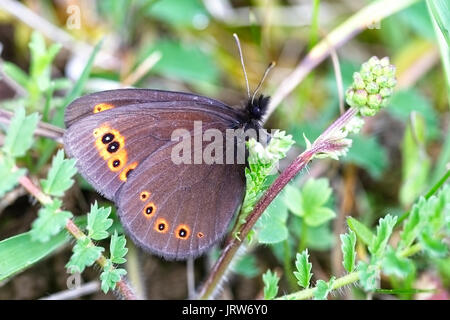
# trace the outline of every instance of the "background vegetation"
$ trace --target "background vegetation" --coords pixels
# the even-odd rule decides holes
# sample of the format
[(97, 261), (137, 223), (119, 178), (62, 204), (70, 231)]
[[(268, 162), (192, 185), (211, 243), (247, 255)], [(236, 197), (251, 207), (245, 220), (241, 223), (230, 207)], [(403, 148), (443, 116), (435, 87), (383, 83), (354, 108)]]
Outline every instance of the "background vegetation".
[[(388, 57), (396, 67), (397, 84), (388, 106), (374, 116), (366, 118), (360, 133), (348, 135), (353, 145), (338, 161), (329, 158), (312, 160), (284, 189), (258, 221), (246, 241), (246, 251), (240, 250), (217, 297), (231, 299), (287, 298), (372, 299), (449, 299), (450, 261), (447, 248), (450, 228), (450, 189), (445, 183), (449, 175), (450, 148), (449, 113), (450, 89), (449, 10), (447, 1), (348, 1), (292, 0), (288, 1), (114, 0), (13, 1), (1, 0), (0, 5), (0, 126), (0, 196), (0, 299), (34, 299), (47, 297), (97, 299), (114, 298), (113, 287), (126, 297), (128, 285), (120, 279), (126, 274), (136, 295), (150, 299), (193, 298), (220, 253), (220, 247), (198, 260), (187, 262), (168, 262), (141, 252), (130, 242), (126, 243), (113, 205), (102, 198), (74, 171), (72, 160), (64, 159), (60, 142), (61, 130), (46, 127), (44, 122), (63, 129), (64, 106), (85, 93), (130, 86), (192, 92), (216, 98), (234, 106), (242, 105), (246, 98), (245, 82), (232, 33), (240, 36), (251, 89), (255, 88), (270, 60), (278, 63), (264, 84), (263, 92), (274, 97), (266, 128), (278, 128), (291, 135), (294, 144), (279, 167), (281, 172), (308, 146), (305, 137), (312, 142), (339, 116), (345, 99), (344, 92), (354, 81), (353, 75), (371, 56)], [(286, 153), (291, 140), (283, 136), (275, 149)], [(265, 188), (253, 190), (256, 199)]]

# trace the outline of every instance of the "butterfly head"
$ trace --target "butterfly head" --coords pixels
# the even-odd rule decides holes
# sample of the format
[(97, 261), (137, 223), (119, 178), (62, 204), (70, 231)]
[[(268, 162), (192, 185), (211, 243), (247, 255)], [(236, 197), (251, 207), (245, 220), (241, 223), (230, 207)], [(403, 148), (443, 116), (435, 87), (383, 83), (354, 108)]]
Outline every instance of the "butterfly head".
[(270, 97), (261, 95), (257, 98), (252, 98), (248, 100), (246, 107), (248, 114), (250, 120), (254, 120), (261, 121), (263, 117), (267, 110), (268, 104), (269, 106)]

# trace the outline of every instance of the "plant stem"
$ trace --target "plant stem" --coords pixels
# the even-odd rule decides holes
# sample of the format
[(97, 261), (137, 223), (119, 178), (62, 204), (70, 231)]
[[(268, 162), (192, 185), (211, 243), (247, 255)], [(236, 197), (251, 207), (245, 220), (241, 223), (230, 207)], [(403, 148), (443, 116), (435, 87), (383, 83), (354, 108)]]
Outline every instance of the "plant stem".
[[(48, 204), (52, 202), (52, 198), (44, 193), (41, 189), (34, 184), (27, 176), (23, 176), (19, 179), (19, 183), (32, 195), (43, 205)], [(137, 298), (133, 290), (126, 281), (123, 277), (116, 283), (116, 289), (121, 295), (124, 299), (131, 300), (136, 300)], [(70, 234), (77, 240), (86, 237), (86, 236), (71, 219), (68, 219), (65, 227)], [(100, 257), (96, 261), (99, 266), (103, 268), (105, 265), (107, 260), (104, 255), (100, 255)]]
[(285, 275), (290, 288), (293, 290), (297, 285), (295, 278), (293, 275), (292, 265), (291, 261), (292, 257), (291, 258), (289, 242), (287, 239), (283, 241), (284, 253), (284, 267), (285, 271), (284, 275)]
[[(245, 239), (256, 222), (270, 204), (286, 185), (290, 181), (303, 169), (315, 155), (324, 152), (337, 151), (343, 148), (342, 144), (335, 143), (332, 138), (332, 132), (342, 129), (359, 111), (354, 108), (350, 108), (334, 122), (330, 126), (323, 134), (319, 136), (312, 146), (297, 157), (278, 177), (262, 196), (254, 207), (253, 211), (246, 217), (246, 221), (242, 226), (239, 232), (240, 239)], [(242, 242), (234, 236), (228, 240), (224, 250), (211, 271), (209, 276), (199, 291), (198, 298), (203, 299), (210, 299), (213, 295), (221, 280), (224, 276), (236, 253)]]

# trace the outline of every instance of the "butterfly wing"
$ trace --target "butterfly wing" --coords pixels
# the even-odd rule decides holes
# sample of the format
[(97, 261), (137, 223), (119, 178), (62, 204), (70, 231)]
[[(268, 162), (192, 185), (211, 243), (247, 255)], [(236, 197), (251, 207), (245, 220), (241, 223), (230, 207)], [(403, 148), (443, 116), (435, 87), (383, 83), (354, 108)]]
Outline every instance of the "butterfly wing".
[(245, 186), (244, 165), (234, 164), (182, 164), (174, 165), (171, 159), (172, 148), (168, 147), (161, 150), (147, 159), (130, 177), (130, 179), (119, 192), (117, 201), (121, 222), (127, 232), (137, 244), (146, 250), (159, 255), (167, 259), (182, 259), (198, 256), (220, 240), (223, 236), (243, 198)]

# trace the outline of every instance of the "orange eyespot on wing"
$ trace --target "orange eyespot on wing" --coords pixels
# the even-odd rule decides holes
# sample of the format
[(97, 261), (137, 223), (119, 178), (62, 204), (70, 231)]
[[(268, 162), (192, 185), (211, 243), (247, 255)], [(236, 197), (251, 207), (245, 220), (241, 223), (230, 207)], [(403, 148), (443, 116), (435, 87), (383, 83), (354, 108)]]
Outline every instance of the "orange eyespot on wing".
[(175, 235), (178, 239), (185, 240), (189, 238), (191, 232), (189, 226), (185, 224), (182, 224), (178, 225), (175, 231)]
[(133, 162), (124, 168), (122, 172), (121, 172), (119, 177), (122, 181), (126, 182), (130, 173), (136, 168), (138, 164), (137, 162)]
[(108, 167), (111, 171), (116, 172), (121, 170), (126, 165), (127, 161), (127, 153), (125, 149), (123, 149), (113, 156), (109, 158), (108, 163)]
[(104, 160), (108, 160), (112, 155), (116, 153), (125, 146), (125, 138), (121, 135), (119, 131), (111, 128), (107, 124), (93, 130), (93, 134), (96, 139), (95, 144), (98, 151), (100, 155)]
[(158, 218), (154, 226), (154, 230), (160, 233), (164, 233), (168, 232), (169, 228), (169, 225), (166, 220), (162, 218)]
[(152, 202), (151, 202), (147, 205), (146, 205), (142, 212), (146, 218), (149, 218), (153, 216), (156, 211), (156, 205)]
[(144, 190), (144, 192), (143, 190), (140, 194), (140, 199), (141, 201), (145, 201), (149, 198), (150, 194), (150, 192)]
[(201, 232), (198, 232), (197, 235), (198, 238), (203, 238), (204, 236), (205, 235)]
[(114, 105), (109, 104), (105, 103), (98, 103), (100, 104), (96, 104), (93, 109), (93, 113), (97, 113), (100, 112), (114, 108)]

